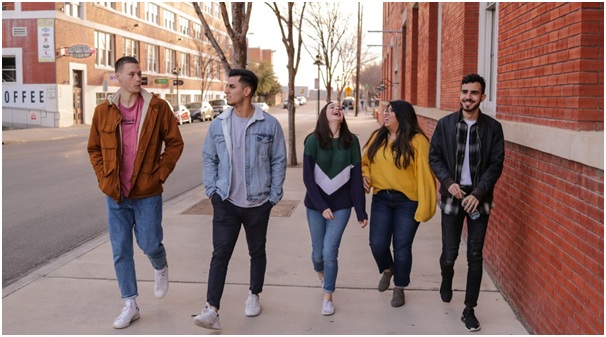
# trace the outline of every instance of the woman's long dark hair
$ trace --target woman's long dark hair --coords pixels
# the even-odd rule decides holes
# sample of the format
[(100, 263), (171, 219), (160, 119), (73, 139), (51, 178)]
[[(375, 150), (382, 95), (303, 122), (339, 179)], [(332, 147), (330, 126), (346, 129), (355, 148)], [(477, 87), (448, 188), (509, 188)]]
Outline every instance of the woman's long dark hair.
[[(316, 137), (322, 149), (330, 149), (332, 146), (332, 142), (333, 136), (331, 131), (329, 125), (327, 118), (327, 111), (328, 105), (334, 102), (328, 102), (322, 109), (319, 116), (313, 133)], [(352, 144), (353, 140), (353, 135), (348, 128), (345, 118), (344, 117), (340, 125), (338, 141), (341, 148), (346, 149)]]
[[(414, 159), (415, 151), (411, 144), (412, 138), (417, 134), (422, 134), (427, 137), (419, 126), (417, 117), (413, 107), (409, 102), (400, 100), (390, 101), (390, 105), (394, 111), (396, 118), (399, 124), (395, 140), (392, 144), (391, 149), (394, 154), (394, 163), (398, 169), (407, 168)], [(368, 149), (367, 154), (371, 164), (381, 147), (385, 151), (387, 147), (389, 136), (389, 130), (383, 125), (373, 133), (365, 145)], [(369, 143), (375, 134), (377, 134), (373, 141)]]

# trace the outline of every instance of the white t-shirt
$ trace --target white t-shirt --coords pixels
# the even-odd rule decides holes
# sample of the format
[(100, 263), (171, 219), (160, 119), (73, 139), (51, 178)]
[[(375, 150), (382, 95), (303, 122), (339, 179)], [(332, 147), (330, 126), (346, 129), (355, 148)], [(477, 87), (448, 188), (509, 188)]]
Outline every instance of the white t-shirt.
[(463, 163), (460, 184), (462, 186), (469, 186), (473, 185), (470, 168), (469, 148), (469, 144), (471, 127), (478, 122), (465, 119), (464, 120), (468, 127), (467, 132), (465, 151), (465, 154)]

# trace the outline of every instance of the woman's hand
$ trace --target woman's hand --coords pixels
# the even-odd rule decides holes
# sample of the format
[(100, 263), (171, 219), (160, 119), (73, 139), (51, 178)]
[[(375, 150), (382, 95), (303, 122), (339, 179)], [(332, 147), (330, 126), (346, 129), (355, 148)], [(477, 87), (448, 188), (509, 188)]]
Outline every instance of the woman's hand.
[(334, 216), (330, 208), (328, 208), (322, 212), (322, 215), (325, 219), (330, 220), (334, 220)]
[(370, 193), (370, 189), (371, 183), (370, 177), (364, 176), (363, 177), (363, 184), (365, 191), (365, 193)]

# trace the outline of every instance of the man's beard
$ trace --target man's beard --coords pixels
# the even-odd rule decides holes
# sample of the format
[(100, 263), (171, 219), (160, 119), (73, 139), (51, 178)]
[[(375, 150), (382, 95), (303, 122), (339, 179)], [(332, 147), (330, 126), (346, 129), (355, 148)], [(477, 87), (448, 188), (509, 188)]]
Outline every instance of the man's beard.
[(466, 108), (464, 104), (464, 102), (460, 102), (461, 109), (466, 112), (471, 112), (479, 108), (481, 102), (477, 102), (474, 104), (469, 107), (471, 108)]

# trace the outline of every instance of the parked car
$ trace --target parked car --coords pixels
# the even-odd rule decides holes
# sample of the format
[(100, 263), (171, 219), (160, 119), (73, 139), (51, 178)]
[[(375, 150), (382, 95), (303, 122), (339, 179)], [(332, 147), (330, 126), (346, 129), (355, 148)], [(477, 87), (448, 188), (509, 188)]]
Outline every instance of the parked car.
[(306, 98), (303, 96), (299, 96), (297, 97), (296, 98), (296, 99), (299, 103), (299, 105), (305, 105), (306, 103)]
[(230, 107), (227, 103), (225, 99), (216, 99), (218, 100), (213, 100), (208, 103), (212, 106), (213, 109), (214, 115), (215, 118), (217, 116)]
[(352, 97), (345, 97), (342, 102), (342, 108), (345, 110), (354, 110), (355, 106), (355, 99)]
[(201, 120), (199, 121), (214, 120), (214, 114), (212, 106), (207, 102), (192, 102), (185, 105), (186, 108), (189, 109), (191, 118), (193, 120)]
[(176, 119), (179, 124), (180, 125), (181, 125), (185, 122), (189, 123), (193, 122), (191, 117), (190, 112), (185, 106), (186, 105), (179, 105), (177, 106), (173, 106), (173, 111)]
[[(286, 101), (283, 101), (283, 108), (286, 109), (288, 105), (288, 100), (284, 100)], [(295, 107), (299, 107), (300, 105), (299, 101), (296, 99), (295, 98), (294, 103)]]
[(265, 112), (269, 112), (269, 106), (264, 102), (255, 102), (257, 103), (252, 103), (257, 106), (258, 106)]

